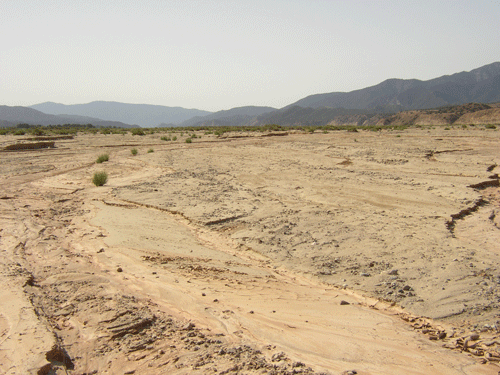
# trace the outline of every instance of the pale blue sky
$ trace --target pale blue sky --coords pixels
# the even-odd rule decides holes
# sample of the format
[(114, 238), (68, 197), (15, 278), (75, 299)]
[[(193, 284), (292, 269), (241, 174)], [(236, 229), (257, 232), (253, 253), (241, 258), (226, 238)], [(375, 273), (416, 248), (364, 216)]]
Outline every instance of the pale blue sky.
[(376, 84), (388, 78), (415, 78), (424, 80), (461, 71), (467, 71), (500, 60), (500, 1), (431, 1), (251, 0), (198, 1), (108, 0), (0, 0), (0, 105), (30, 105), (48, 101), (71, 104), (100, 100), (177, 106), (214, 111), (248, 105), (266, 105), (280, 108), (308, 95), (336, 91), (351, 91)]

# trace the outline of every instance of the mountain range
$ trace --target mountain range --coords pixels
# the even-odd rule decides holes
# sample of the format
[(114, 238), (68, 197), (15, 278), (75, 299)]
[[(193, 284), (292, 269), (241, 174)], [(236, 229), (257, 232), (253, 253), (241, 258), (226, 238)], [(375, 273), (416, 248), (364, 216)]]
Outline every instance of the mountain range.
[(425, 81), (414, 79), (389, 79), (373, 86), (349, 92), (335, 92), (311, 95), (279, 109), (268, 107), (245, 106), (213, 113), (208, 111), (153, 105), (97, 101), (85, 104), (66, 105), (52, 102), (46, 102), (27, 107), (14, 107), (0, 106), (0, 126), (11, 126), (21, 123), (46, 125), (53, 124), (75, 123), (122, 127), (139, 126), (145, 127), (166, 126), (208, 126), (213, 125), (226, 126), (259, 125), (272, 123), (282, 125), (321, 125), (329, 123), (341, 123), (345, 121), (362, 124), (371, 119), (389, 115), (403, 111), (434, 108), (446, 106), (459, 105), (472, 102), (481, 103), (491, 103), (500, 102), (500, 61), (473, 70), (447, 75)]
[(13, 107), (0, 105), (0, 127), (11, 127), (20, 124), (41, 125), (45, 126), (50, 125), (77, 124), (90, 124), (101, 127), (115, 127), (128, 128), (133, 127), (132, 125), (117, 121), (108, 121), (93, 117), (74, 115), (57, 115), (47, 114), (29, 107), (15, 106)]
[(316, 108), (324, 107), (358, 109), (370, 110), (374, 112), (397, 112), (405, 110), (425, 109), (451, 105), (457, 105), (471, 102), (490, 103), (500, 101), (500, 62), (496, 62), (468, 72), (464, 72), (448, 75), (426, 81), (411, 79), (407, 80), (401, 79), (389, 79), (377, 85), (362, 89), (349, 92), (336, 92), (312, 95), (291, 104), (285, 108), (293, 106)]
[(180, 107), (170, 107), (158, 105), (138, 104), (129, 104), (116, 102), (102, 101), (95, 101), (90, 103), (84, 104), (67, 105), (51, 102), (47, 102), (30, 106), (32, 108), (47, 114), (58, 115), (75, 115), (93, 117), (109, 121), (119, 121), (127, 124), (138, 125), (144, 127), (155, 127), (162, 123), (171, 123), (176, 124), (189, 119), (195, 116), (204, 116), (212, 112), (195, 109), (187, 109)]

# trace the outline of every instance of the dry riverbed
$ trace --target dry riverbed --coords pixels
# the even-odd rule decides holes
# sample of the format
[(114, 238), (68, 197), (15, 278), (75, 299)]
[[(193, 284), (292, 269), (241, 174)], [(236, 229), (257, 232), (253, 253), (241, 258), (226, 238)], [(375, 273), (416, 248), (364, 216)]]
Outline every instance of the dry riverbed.
[[(230, 373), (259, 374), (497, 374), (500, 369), (500, 192), (498, 183), (500, 131), (478, 127), (466, 129), (409, 129), (405, 131), (305, 133), (241, 133), (218, 136), (203, 134), (188, 144), (180, 136), (177, 142), (160, 141), (161, 133), (143, 136), (78, 134), (74, 139), (56, 139), (54, 148), (0, 152), (0, 374), (226, 374)], [(109, 182), (101, 188), (91, 184), (94, 171), (106, 170)], [(21, 137), (1, 136), (0, 149), (20, 142)], [(109, 153), (109, 162), (95, 164), (98, 154)]]

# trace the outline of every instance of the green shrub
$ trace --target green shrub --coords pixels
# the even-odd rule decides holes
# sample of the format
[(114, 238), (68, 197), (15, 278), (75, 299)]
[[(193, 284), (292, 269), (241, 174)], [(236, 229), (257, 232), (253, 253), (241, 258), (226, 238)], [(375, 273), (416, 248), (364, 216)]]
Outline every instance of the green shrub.
[(171, 141), (171, 138), (169, 137), (164, 136), (160, 138), (162, 139), (160, 140), (167, 141)]
[(16, 130), (13, 134), (16, 135), (25, 135), (25, 131), (21, 129)]
[(30, 131), (31, 134), (35, 136), (41, 136), (45, 135), (44, 131), (43, 130), (39, 128), (35, 128)]
[(184, 141), (187, 143), (192, 143), (192, 139), (190, 138), (188, 138)]
[(445, 127), (444, 130), (450, 130), (450, 127)]
[(135, 156), (136, 155), (138, 154), (138, 150), (135, 148), (134, 147), (131, 151), (131, 154)]
[(97, 158), (96, 163), (100, 163), (107, 162), (109, 159), (109, 155), (107, 154), (103, 154), (101, 155)]
[(173, 136), (172, 140), (175, 141), (177, 140), (177, 136)]
[(145, 134), (143, 130), (139, 128), (134, 128), (131, 130), (131, 134), (135, 136), (136, 135), (140, 136), (144, 136)]
[(149, 153), (153, 153), (154, 151), (154, 149), (152, 148), (147, 151)]
[(489, 129), (496, 129), (496, 126), (492, 124), (488, 124), (484, 126), (486, 127), (484, 128)]
[(95, 186), (103, 186), (107, 181), (107, 177), (108, 179), (107, 173), (103, 171), (99, 171), (101, 172), (95, 172), (92, 181)]

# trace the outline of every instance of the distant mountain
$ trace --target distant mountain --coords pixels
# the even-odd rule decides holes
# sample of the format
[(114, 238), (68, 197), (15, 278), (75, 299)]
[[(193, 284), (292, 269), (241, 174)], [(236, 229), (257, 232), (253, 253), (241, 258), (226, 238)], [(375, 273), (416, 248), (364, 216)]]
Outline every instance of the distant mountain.
[(190, 119), (179, 124), (179, 126), (187, 127), (192, 126), (241, 126), (250, 125), (254, 118), (260, 115), (276, 111), (276, 108), (269, 107), (249, 106), (239, 107), (228, 110), (219, 111), (205, 116), (197, 116)]
[(155, 127), (163, 123), (172, 123), (177, 124), (196, 116), (203, 116), (211, 113), (211, 112), (194, 109), (187, 109), (179, 107), (170, 107), (157, 105), (139, 104), (131, 104), (115, 102), (99, 101), (95, 101), (90, 103), (84, 104), (67, 105), (51, 102), (47, 102), (30, 106), (32, 108), (47, 114), (57, 115), (61, 114), (65, 114), (91, 117), (109, 121), (117, 121), (129, 124), (137, 124), (143, 127)]
[(273, 124), (285, 126), (303, 125), (310, 126), (321, 126), (329, 124), (333, 119), (348, 118), (350, 122), (354, 121), (358, 124), (361, 125), (368, 119), (376, 115), (375, 114), (366, 110), (322, 107), (320, 108), (305, 108), (298, 106), (293, 106), (283, 109), (260, 115), (253, 122), (254, 125), (260, 125)]
[(400, 79), (389, 79), (377, 85), (349, 92), (336, 92), (312, 95), (289, 105), (285, 109), (293, 106), (317, 108), (321, 107), (359, 109), (371, 110), (379, 113), (388, 112), (396, 112), (404, 110), (434, 108), (442, 106), (463, 104), (471, 102), (491, 103), (500, 101), (500, 61), (473, 70), (469, 72), (462, 72), (425, 81), (413, 79), (408, 80)]
[(12, 107), (8, 106), (0, 106), (0, 126), (4, 127), (13, 126), (20, 124), (41, 125), (45, 126), (50, 125), (75, 124), (91, 124), (95, 126), (112, 127), (132, 127), (132, 126), (124, 123), (113, 121), (104, 121), (96, 118), (68, 115), (49, 115), (31, 108), (19, 106)]

